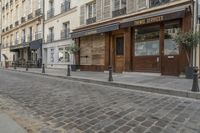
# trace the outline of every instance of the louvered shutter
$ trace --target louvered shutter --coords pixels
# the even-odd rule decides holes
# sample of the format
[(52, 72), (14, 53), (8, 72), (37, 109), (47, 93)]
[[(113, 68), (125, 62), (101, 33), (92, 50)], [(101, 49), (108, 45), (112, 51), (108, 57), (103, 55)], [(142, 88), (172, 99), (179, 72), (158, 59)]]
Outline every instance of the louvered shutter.
[(96, 7), (97, 13), (96, 11), (97, 16), (96, 17), (97, 21), (102, 19), (102, 2), (104, 1), (100, 0), (97, 0), (96, 3)]
[(146, 0), (137, 0), (138, 9), (142, 9), (147, 7), (147, 3)]
[(106, 19), (111, 17), (111, 0), (104, 0), (104, 1), (103, 5), (104, 3), (103, 8), (104, 6), (103, 11), (103, 18)]
[(80, 25), (84, 25), (85, 24), (85, 20), (86, 12), (85, 11), (86, 5), (82, 5), (80, 8)]
[(127, 13), (131, 13), (136, 11), (136, 0), (127, 0)]

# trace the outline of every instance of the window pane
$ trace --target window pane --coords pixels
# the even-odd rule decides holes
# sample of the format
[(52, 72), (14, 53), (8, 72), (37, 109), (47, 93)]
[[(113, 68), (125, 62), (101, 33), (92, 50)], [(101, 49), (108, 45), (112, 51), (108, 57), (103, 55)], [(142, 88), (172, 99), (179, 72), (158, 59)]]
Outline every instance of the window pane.
[(165, 25), (165, 32), (164, 36), (165, 34), (164, 47), (164, 54), (167, 55), (175, 55), (179, 54), (179, 50), (178, 46), (173, 39), (177, 34), (180, 29), (180, 27), (179, 23), (175, 22), (174, 23), (170, 23)]
[(117, 38), (116, 39), (116, 55), (123, 55), (124, 53), (124, 38), (123, 37), (119, 37)]
[(146, 56), (159, 55), (160, 51), (159, 36), (160, 27), (158, 26), (153, 26), (149, 27), (143, 27), (135, 29), (135, 56)]

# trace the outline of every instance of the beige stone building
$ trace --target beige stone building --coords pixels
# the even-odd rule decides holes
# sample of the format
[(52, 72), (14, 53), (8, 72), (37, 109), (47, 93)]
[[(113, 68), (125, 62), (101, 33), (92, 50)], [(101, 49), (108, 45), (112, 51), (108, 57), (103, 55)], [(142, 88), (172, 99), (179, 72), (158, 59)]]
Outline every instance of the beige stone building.
[(1, 39), (2, 37), (1, 61), (4, 66), (5, 66), (5, 62), (9, 63), (10, 66), (14, 62), (16, 62), (18, 66), (25, 66), (26, 62), (29, 62), (30, 65), (35, 67), (39, 67), (41, 65), (42, 59), (42, 47), (43, 25), (43, 0), (2, 0), (1, 16), (2, 20), (2, 34)]
[(46, 0), (45, 3), (45, 21), (44, 28), (45, 30), (44, 35), (43, 54), (43, 62), (47, 67), (52, 68), (66, 68), (68, 63), (69, 64), (73, 64), (74, 62), (74, 56), (70, 53), (68, 51), (69, 47), (70, 47), (74, 44), (74, 40), (71, 39), (71, 34), (72, 30), (80, 26), (80, 16), (79, 18), (80, 11), (80, 5), (81, 5), (90, 1), (92, 0)]

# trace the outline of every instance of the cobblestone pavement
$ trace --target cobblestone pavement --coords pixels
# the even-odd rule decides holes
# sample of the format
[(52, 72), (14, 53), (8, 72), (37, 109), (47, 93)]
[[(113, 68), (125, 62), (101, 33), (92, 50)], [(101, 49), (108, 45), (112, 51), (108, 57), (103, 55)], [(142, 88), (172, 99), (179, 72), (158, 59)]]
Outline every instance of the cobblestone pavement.
[[(34, 75), (26, 73), (11, 72), (0, 70), (0, 95), (18, 102), (18, 106), (31, 111), (39, 120), (55, 129), (64, 129), (66, 132), (72, 130), (78, 133), (80, 132), (87, 133), (162, 133), (200, 133), (200, 101), (163, 95), (127, 90), (122, 88), (116, 88), (78, 82), (74, 82), (63, 79)], [(50, 133), (48, 130), (47, 131), (43, 131), (43, 133)]]

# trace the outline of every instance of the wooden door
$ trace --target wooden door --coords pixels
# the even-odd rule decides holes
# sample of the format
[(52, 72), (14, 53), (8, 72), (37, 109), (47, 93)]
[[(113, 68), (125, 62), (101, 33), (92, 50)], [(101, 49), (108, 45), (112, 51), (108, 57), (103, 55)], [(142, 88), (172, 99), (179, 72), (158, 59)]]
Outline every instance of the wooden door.
[(114, 71), (118, 73), (122, 73), (124, 69), (124, 60), (125, 62), (124, 57), (124, 37), (122, 36), (118, 36), (114, 37), (114, 48), (113, 46), (114, 50)]
[(173, 38), (177, 34), (180, 29), (180, 23), (175, 21), (176, 22), (170, 22), (165, 24), (164, 27), (163, 34), (164, 32), (163, 40), (162, 57), (162, 74), (165, 75), (169, 75), (178, 76), (180, 74), (179, 65), (180, 56), (179, 55), (180, 53), (178, 45), (175, 42)]

